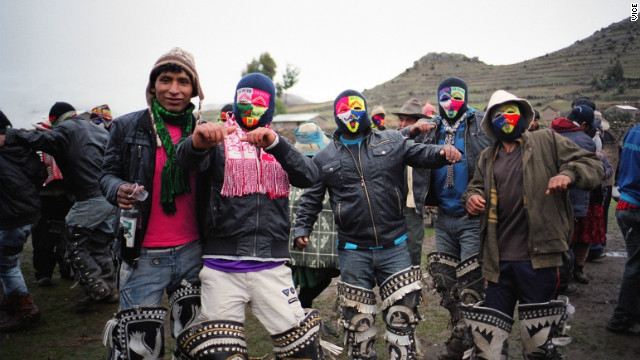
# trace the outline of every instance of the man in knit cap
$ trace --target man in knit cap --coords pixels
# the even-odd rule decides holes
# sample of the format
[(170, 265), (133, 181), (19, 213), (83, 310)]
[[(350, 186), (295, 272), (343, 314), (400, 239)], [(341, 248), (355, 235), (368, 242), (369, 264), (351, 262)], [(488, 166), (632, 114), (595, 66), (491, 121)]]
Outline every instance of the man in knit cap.
[(415, 138), (416, 142), (431, 144), (450, 144), (464, 152), (460, 162), (434, 170), (416, 170), (413, 182), (417, 202), (421, 205), (437, 206), (437, 217), (434, 224), (435, 232), (435, 251), (427, 255), (428, 269), (437, 291), (441, 297), (441, 305), (449, 311), (452, 333), (446, 344), (446, 353), (440, 355), (441, 359), (461, 359), (464, 351), (464, 323), (460, 321), (461, 317), (457, 306), (460, 301), (471, 303), (479, 301), (483, 295), (483, 283), (478, 259), (479, 243), (479, 217), (469, 216), (460, 202), (460, 198), (473, 174), (478, 156), (491, 142), (480, 126), (484, 113), (476, 110), (468, 106), (468, 91), (466, 83), (462, 79), (451, 77), (443, 80), (438, 87), (439, 114), (429, 122), (436, 128), (426, 133), (429, 127), (423, 127), (423, 120), (411, 127), (404, 130), (403, 134)]
[[(164, 352), (164, 323), (166, 309), (161, 306), (165, 291), (169, 296), (171, 334), (174, 338), (200, 314), (200, 291), (198, 273), (202, 266), (199, 224), (204, 214), (203, 200), (208, 198), (207, 186), (200, 186), (202, 179), (179, 165), (176, 160), (176, 149), (193, 131), (196, 125), (195, 107), (190, 100), (198, 96), (200, 105), (204, 97), (192, 55), (179, 48), (174, 48), (159, 58), (152, 67), (146, 89), (147, 108), (116, 118), (110, 133), (100, 179), (100, 186), (108, 201), (119, 207), (121, 211), (134, 209), (138, 211), (134, 241), (125, 241), (122, 225), (117, 234), (117, 255), (120, 265), (120, 310), (105, 328), (105, 344), (109, 349), (108, 359), (162, 359)], [(142, 188), (148, 192), (148, 197), (140, 202), (135, 196)]]
[(200, 276), (202, 284), (202, 301), (201, 322), (185, 330), (178, 338), (177, 344), (182, 356), (187, 359), (214, 359), (247, 358), (244, 326), (246, 307), (250, 306), (252, 311), (272, 337), (276, 359), (321, 359), (320, 342), (320, 319), (317, 310), (304, 311), (298, 299), (293, 283), (291, 271), (284, 263), (289, 260), (289, 238), (290, 220), (288, 210), (288, 198), (291, 185), (301, 188), (309, 187), (316, 182), (318, 170), (310, 159), (298, 151), (270, 127), (275, 108), (275, 85), (266, 75), (251, 72), (240, 80), (236, 88), (231, 116), (224, 125), (211, 122), (198, 125), (193, 134), (178, 147), (178, 163), (207, 176), (211, 193), (206, 198), (209, 202), (204, 213), (203, 267)]
[[(451, 144), (442, 146), (418, 144), (395, 131), (376, 131), (371, 129), (371, 121), (367, 113), (367, 104), (363, 94), (353, 90), (345, 90), (337, 96), (334, 102), (334, 116), (337, 126), (332, 142), (317, 153), (312, 159), (320, 171), (320, 181), (303, 193), (297, 213), (294, 233), (297, 247), (304, 248), (321, 209), (323, 200), (328, 190), (338, 233), (338, 255), (342, 280), (338, 284), (338, 297), (340, 304), (340, 325), (345, 329), (345, 341), (352, 359), (376, 359), (374, 343), (377, 331), (374, 322), (378, 310), (374, 286), (380, 286), (381, 310), (386, 327), (385, 338), (390, 359), (416, 359), (421, 353), (415, 331), (420, 318), (418, 307), (421, 300), (422, 276), (419, 266), (412, 266), (407, 244), (407, 228), (403, 211), (402, 192), (405, 166), (434, 168), (457, 162), (461, 155)], [(421, 113), (421, 106), (417, 105), (415, 113)]]
[(66, 190), (72, 195), (75, 201), (65, 219), (66, 224), (67, 254), (77, 280), (84, 287), (84, 294), (77, 300), (76, 311), (83, 312), (91, 302), (115, 302), (119, 299), (115, 283), (115, 272), (113, 259), (110, 250), (114, 235), (114, 224), (116, 208), (107, 202), (100, 189), (98, 182), (108, 136), (108, 132), (78, 117), (73, 106), (65, 102), (57, 102), (50, 108), (49, 121), (53, 128), (49, 131), (40, 131), (22, 132), (11, 129), (6, 132), (6, 144), (21, 144), (54, 156), (64, 178)]

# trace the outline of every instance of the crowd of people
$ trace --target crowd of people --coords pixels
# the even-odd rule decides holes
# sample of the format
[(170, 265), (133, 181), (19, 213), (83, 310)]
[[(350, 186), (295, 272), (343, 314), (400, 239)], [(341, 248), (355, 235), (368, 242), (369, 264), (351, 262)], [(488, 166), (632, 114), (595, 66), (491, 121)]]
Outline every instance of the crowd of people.
[[(56, 264), (62, 278), (74, 279), (84, 289), (74, 308), (81, 313), (94, 304), (119, 302), (119, 310), (104, 328), (107, 359), (164, 359), (164, 324), (168, 314), (171, 335), (175, 340), (173, 359), (249, 359), (244, 324), (248, 307), (272, 337), (275, 359), (319, 359), (345, 351), (354, 360), (376, 360), (377, 313), (381, 315), (389, 359), (412, 360), (424, 355), (415, 327), (425, 316), (419, 310), (426, 286), (435, 289), (448, 313), (450, 334), (440, 359), (505, 359), (517, 308), (524, 359), (562, 359), (562, 347), (569, 343), (567, 320), (574, 310), (568, 297), (589, 283), (588, 262), (605, 258), (607, 215), (614, 188), (620, 190), (615, 214), (628, 252), (617, 305), (607, 330), (640, 336), (640, 125), (636, 125), (619, 144), (592, 100), (582, 96), (573, 101), (571, 110), (544, 129), (539, 114), (528, 101), (504, 90), (494, 91), (484, 111), (470, 107), (467, 82), (454, 76), (443, 79), (437, 89), (437, 107), (412, 97), (395, 113), (398, 129), (392, 129), (382, 104), (371, 107), (363, 93), (346, 88), (332, 102), (336, 131), (328, 135), (314, 122), (304, 123), (293, 131), (294, 143), (272, 129), (277, 89), (271, 79), (260, 73), (247, 74), (238, 81), (231, 103), (224, 106), (215, 122), (200, 117), (204, 94), (192, 54), (176, 47), (158, 58), (149, 72), (145, 108), (113, 119), (108, 105), (95, 106), (87, 121), (67, 102), (55, 102), (47, 118), (30, 131), (13, 130), (10, 120), (0, 111), (0, 277), (3, 287), (0, 309), (8, 314), (0, 325), (0, 333), (22, 330), (37, 322), (41, 314), (23, 279), (19, 256), (31, 236), (37, 286), (51, 286)], [(314, 299), (337, 277), (337, 314), (321, 314), (312, 308)], [(434, 252), (423, 254), (424, 215), (429, 208), (436, 212)], [(346, 349), (322, 340), (322, 333), (339, 334), (326, 320), (336, 315)]]

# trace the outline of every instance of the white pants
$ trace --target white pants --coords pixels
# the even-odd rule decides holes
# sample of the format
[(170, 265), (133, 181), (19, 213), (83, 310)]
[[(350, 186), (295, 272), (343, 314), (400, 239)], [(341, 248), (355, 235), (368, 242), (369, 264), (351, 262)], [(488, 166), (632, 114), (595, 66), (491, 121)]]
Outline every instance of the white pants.
[(271, 335), (279, 334), (296, 326), (305, 316), (304, 311), (299, 301), (294, 287), (290, 268), (283, 264), (274, 268), (255, 272), (241, 273), (234, 273), (224, 272), (205, 267), (200, 271), (201, 289), (201, 320), (230, 320), (245, 323), (246, 306), (249, 304), (251, 311)]

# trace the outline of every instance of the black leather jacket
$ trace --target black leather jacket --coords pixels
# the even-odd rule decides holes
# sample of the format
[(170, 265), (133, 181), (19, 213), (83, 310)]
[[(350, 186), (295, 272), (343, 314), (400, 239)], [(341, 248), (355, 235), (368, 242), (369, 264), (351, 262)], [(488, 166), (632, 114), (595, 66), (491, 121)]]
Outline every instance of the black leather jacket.
[[(290, 258), (288, 243), (291, 224), (287, 197), (283, 198), (270, 199), (268, 195), (257, 193), (231, 197), (221, 196), (221, 190), (223, 185), (225, 164), (224, 147), (220, 146), (204, 151), (196, 150), (192, 144), (192, 137), (188, 137), (177, 149), (178, 163), (185, 168), (195, 170), (207, 176), (210, 191), (205, 212), (204, 231), (203, 257), (226, 257), (230, 258), (286, 260)], [(306, 188), (316, 183), (318, 171), (313, 162), (290, 145), (284, 137), (280, 137), (278, 144), (267, 152), (273, 155), (287, 174), (291, 185), (301, 188)]]
[[(100, 179), (100, 186), (107, 200), (117, 207), (117, 190), (125, 182), (142, 184), (150, 194), (146, 200), (138, 204), (140, 215), (141, 224), (139, 224), (140, 236), (136, 240), (141, 242), (144, 238), (152, 206), (151, 202), (153, 190), (153, 179), (155, 168), (157, 143), (150, 115), (148, 110), (143, 110), (124, 115), (114, 120), (114, 124), (111, 128)], [(196, 185), (196, 193), (198, 214), (202, 214), (201, 210), (204, 202), (200, 200), (206, 199), (206, 185), (203, 189), (204, 180), (199, 176)], [(200, 225), (200, 234), (202, 229)]]
[(404, 202), (402, 197), (405, 166), (438, 168), (449, 163), (439, 154), (441, 146), (418, 144), (402, 135), (396, 130), (371, 130), (364, 136), (358, 153), (353, 153), (339, 139), (340, 133), (336, 131), (332, 142), (315, 155), (313, 159), (320, 171), (320, 179), (318, 183), (304, 192), (298, 207), (294, 233), (295, 237), (309, 236), (313, 226), (322, 207), (322, 201), (327, 189), (338, 230), (339, 248), (345, 248), (346, 242), (361, 248), (395, 246), (394, 241), (406, 233), (407, 229), (403, 212)]
[(22, 144), (36, 150), (40, 150), (53, 156), (63, 174), (67, 192), (73, 195), (75, 201), (81, 201), (94, 197), (102, 195), (98, 181), (102, 165), (104, 152), (108, 137), (108, 132), (103, 128), (94, 125), (85, 120), (78, 117), (74, 117), (63, 122), (48, 131), (37, 131), (23, 132), (12, 129), (8, 130), (6, 140), (7, 144), (17, 143)]
[[(468, 112), (465, 119), (464, 148), (460, 149), (464, 152), (467, 164), (467, 182), (473, 178), (479, 154), (494, 142), (488, 138), (481, 127), (481, 123), (485, 112), (473, 110)], [(414, 169), (413, 176), (413, 182), (414, 200), (416, 204), (416, 210), (422, 210), (425, 205), (430, 206), (437, 206), (437, 199), (433, 190), (435, 188), (430, 185), (432, 180), (430, 169)], [(428, 121), (437, 127), (426, 134), (417, 135), (414, 139), (416, 143), (433, 144), (437, 144), (439, 140), (437, 137), (440, 133), (440, 129), (443, 120), (440, 116)], [(407, 127), (400, 132), (405, 136), (409, 136), (409, 128)]]
[(21, 145), (8, 145), (0, 148), (0, 229), (5, 230), (18, 228), (25, 225), (34, 224), (40, 216), (40, 201), (38, 192), (47, 176), (46, 168), (33, 150)]

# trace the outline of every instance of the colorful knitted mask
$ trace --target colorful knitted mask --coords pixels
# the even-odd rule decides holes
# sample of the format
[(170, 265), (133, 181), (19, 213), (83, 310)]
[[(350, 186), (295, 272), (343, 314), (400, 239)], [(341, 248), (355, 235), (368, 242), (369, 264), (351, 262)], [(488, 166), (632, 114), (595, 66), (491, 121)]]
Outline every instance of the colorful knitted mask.
[(362, 133), (371, 126), (371, 121), (366, 110), (366, 102), (363, 95), (353, 90), (346, 90), (338, 96), (334, 102), (334, 115), (337, 126), (343, 132), (355, 134)]
[(491, 115), (492, 126), (494, 133), (499, 140), (504, 141), (512, 141), (520, 137), (526, 129), (526, 119), (521, 116), (519, 105), (514, 102), (508, 102), (497, 107)]
[(240, 115), (240, 119), (244, 125), (244, 127), (249, 129), (254, 128), (258, 125), (260, 119), (266, 112), (269, 106), (270, 94), (267, 92), (259, 89), (247, 88), (241, 88), (236, 91), (237, 96), (236, 101), (237, 110)]
[(264, 127), (272, 121), (275, 107), (275, 87), (272, 81), (265, 75), (258, 73), (252, 73), (243, 77), (239, 82), (236, 88), (236, 93), (234, 97), (233, 111), (236, 122), (239, 126), (246, 130), (251, 130), (260, 127)]
[(385, 118), (385, 114), (376, 114), (372, 116), (372, 120), (375, 125), (379, 128), (384, 126)]
[(460, 118), (467, 111), (467, 87), (465, 82), (458, 78), (451, 77), (442, 81), (438, 88), (438, 98), (440, 115), (446, 119), (454, 121)]
[(465, 90), (459, 87), (449, 87), (442, 89), (439, 93), (439, 103), (442, 108), (446, 111), (446, 116), (449, 118), (455, 118), (458, 113), (464, 104)]

